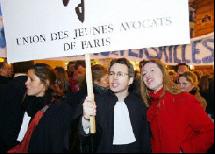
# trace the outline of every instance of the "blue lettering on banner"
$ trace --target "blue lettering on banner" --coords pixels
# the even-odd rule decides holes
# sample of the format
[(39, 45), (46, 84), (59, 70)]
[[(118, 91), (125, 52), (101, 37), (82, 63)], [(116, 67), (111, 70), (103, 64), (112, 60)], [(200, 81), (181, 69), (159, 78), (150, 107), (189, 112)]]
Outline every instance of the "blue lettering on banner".
[(119, 52), (118, 51), (115, 51), (111, 52), (112, 55), (119, 56)]
[(186, 49), (187, 45), (183, 45), (182, 48), (182, 62), (185, 63), (190, 63), (190, 60), (186, 59)]
[(157, 56), (155, 56), (155, 58), (160, 59), (162, 58), (162, 54), (160, 53), (158, 48), (152, 48), (155, 52), (156, 50)]
[(120, 56), (124, 56), (125, 55), (125, 51), (124, 50), (120, 50)]
[(103, 52), (99, 54), (101, 54), (101, 56), (109, 56), (110, 54), (110, 52)]
[(196, 55), (199, 54), (200, 54), (200, 49), (197, 49), (197, 44), (201, 42), (201, 40), (196, 40), (198, 41), (194, 41), (192, 45), (192, 59), (193, 63), (197, 63), (197, 64), (201, 63), (201, 60), (197, 59), (196, 60)]
[(174, 63), (181, 63), (181, 60), (177, 58), (177, 48), (180, 46), (174, 46), (174, 56), (173, 54), (174, 58)]
[[(147, 59), (156, 59), (154, 58), (161, 59), (158, 57), (158, 53), (157, 56), (152, 56), (149, 54), (149, 50), (146, 50), (145, 53)], [(156, 48), (152, 48), (150, 49), (156, 51), (157, 54), (157, 49)]]
[(128, 56), (137, 57), (138, 58), (139, 57), (137, 53), (133, 52), (132, 49), (129, 49), (128, 52)]
[(141, 58), (142, 60), (144, 53), (145, 49), (140, 49), (139, 52), (139, 58)]
[(93, 56), (99, 56), (99, 53), (93, 53)]
[(169, 58), (169, 62), (172, 63), (173, 62), (173, 58), (172, 60), (173, 56), (172, 57), (173, 54), (172, 49), (173, 51), (173, 46), (171, 46), (168, 48), (169, 52), (169, 56), (170, 54)]
[(165, 62), (168, 63), (169, 61), (168, 55), (167, 54), (166, 47), (161, 47), (157, 48), (159, 49), (159, 51), (158, 55), (160, 56), (157, 56), (161, 58), (164, 53)]
[(146, 59), (150, 59), (149, 52), (146, 48), (145, 50), (144, 48), (145, 52)]
[(212, 48), (207, 44), (210, 43), (214, 43), (214, 39), (206, 39), (206, 40), (202, 42), (204, 43), (202, 43), (204, 47), (206, 47), (211, 53), (211, 55), (206, 57), (202, 58), (202, 62), (205, 63), (210, 63), (214, 62), (214, 48)]
[(196, 39), (190, 43), (192, 44), (184, 45), (168, 46), (155, 48), (151, 48), (145, 49), (147, 48), (139, 49), (140, 50), (134, 49), (124, 50), (109, 52), (102, 52), (98, 54), (94, 54), (95, 56), (112, 57), (120, 57), (118, 56), (134, 59), (140, 61), (144, 59), (158, 59), (162, 60), (166, 63), (177, 64), (177, 63), (198, 64), (213, 64), (214, 60), (214, 35), (210, 35), (209, 37), (197, 39)]

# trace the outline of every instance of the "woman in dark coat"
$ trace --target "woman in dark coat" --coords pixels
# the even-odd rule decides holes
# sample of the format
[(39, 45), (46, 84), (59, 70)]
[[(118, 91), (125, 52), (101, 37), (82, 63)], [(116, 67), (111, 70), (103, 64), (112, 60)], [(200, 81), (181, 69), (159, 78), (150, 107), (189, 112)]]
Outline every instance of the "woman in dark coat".
[[(65, 153), (70, 151), (70, 141), (72, 136), (71, 135), (71, 128), (74, 123), (75, 123), (77, 118), (78, 118), (78, 113), (76, 116), (76, 109), (74, 109), (63, 100), (59, 100), (54, 100), (55, 101), (49, 103), (48, 107), (38, 125), (32, 135), (31, 138), (29, 145), (29, 150), (27, 150), (31, 153), (42, 153), (46, 152), (53, 153)], [(31, 84), (31, 83), (27, 84), (28, 91), (30, 94)], [(49, 101), (53, 101), (53, 100), (49, 100)]]
[[(73, 111), (69, 105), (60, 100), (56, 100), (52, 97), (53, 91), (51, 90), (52, 86), (55, 82), (56, 77), (54, 72), (49, 65), (40, 63), (35, 65), (28, 70), (28, 79), (26, 83), (27, 91), (27, 95), (37, 97), (32, 101), (35, 103), (40, 100), (44, 105), (42, 109), (36, 113), (34, 117), (31, 121), (29, 125), (28, 130), (26, 133), (24, 138), (20, 144), (9, 151), (10, 153), (19, 152), (42, 153), (48, 152), (46, 153), (61, 153), (69, 151), (69, 135), (71, 128), (72, 120), (74, 119), (73, 115)], [(34, 111), (31, 112), (34, 114)]]

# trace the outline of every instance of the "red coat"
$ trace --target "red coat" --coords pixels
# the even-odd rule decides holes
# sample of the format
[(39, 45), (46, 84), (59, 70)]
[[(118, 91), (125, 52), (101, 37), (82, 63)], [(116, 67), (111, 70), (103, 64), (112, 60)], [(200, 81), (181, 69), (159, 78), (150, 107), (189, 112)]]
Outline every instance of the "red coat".
[(163, 89), (155, 94), (150, 93), (152, 100), (151, 104), (147, 112), (147, 117), (151, 127), (152, 136), (151, 140), (152, 148), (152, 153), (168, 153), (166, 152), (175, 153), (179, 153), (180, 151), (186, 153), (201, 153), (205, 152), (213, 145), (214, 141), (214, 125), (212, 121), (208, 116), (199, 103), (195, 98), (195, 97), (187, 93), (181, 93), (176, 95), (166, 92), (164, 96), (159, 99), (159, 98), (163, 92)]

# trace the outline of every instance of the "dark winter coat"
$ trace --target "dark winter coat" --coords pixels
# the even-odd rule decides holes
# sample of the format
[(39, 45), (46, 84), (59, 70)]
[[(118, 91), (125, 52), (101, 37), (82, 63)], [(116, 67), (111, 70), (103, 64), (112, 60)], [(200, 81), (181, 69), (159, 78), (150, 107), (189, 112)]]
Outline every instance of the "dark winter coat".
[[(98, 145), (96, 152), (101, 153), (110, 153), (115, 152), (111, 149), (113, 149), (114, 126), (114, 106), (118, 100), (116, 96), (111, 92), (109, 92), (103, 95), (96, 95), (95, 99), (97, 107), (96, 122), (96, 130), (97, 128), (96, 137), (96, 141)], [(149, 153), (150, 151), (150, 137), (149, 126), (146, 119), (146, 108), (144, 104), (139, 98), (132, 94), (128, 94), (130, 95), (125, 99), (125, 104), (127, 105), (129, 112), (132, 127), (136, 138), (136, 142), (132, 144), (127, 146), (127, 150), (124, 152), (128, 152), (135, 153), (133, 152)]]

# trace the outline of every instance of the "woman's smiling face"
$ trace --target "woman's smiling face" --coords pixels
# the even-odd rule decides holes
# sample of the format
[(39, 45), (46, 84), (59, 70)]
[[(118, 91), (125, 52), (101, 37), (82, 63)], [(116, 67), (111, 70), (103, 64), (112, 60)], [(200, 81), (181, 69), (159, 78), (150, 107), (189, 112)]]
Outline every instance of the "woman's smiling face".
[(147, 88), (151, 90), (156, 91), (160, 89), (161, 87), (162, 89), (163, 83), (163, 74), (161, 70), (160, 69), (157, 64), (153, 63), (148, 63), (143, 66), (142, 71), (143, 81)]

